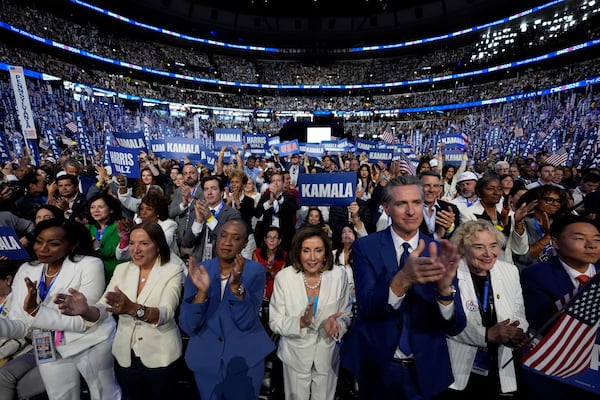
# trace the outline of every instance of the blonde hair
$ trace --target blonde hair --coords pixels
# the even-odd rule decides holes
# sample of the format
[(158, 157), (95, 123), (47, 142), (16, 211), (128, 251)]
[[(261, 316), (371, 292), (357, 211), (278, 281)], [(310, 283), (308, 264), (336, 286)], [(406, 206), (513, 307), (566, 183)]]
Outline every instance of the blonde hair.
[(488, 232), (495, 236), (499, 246), (503, 248), (506, 242), (504, 235), (490, 222), (486, 220), (479, 219), (474, 221), (467, 221), (459, 226), (452, 236), (451, 241), (454, 244), (458, 247), (458, 251), (461, 256), (464, 256), (467, 247), (471, 246), (473, 241), (478, 233), (487, 231)]

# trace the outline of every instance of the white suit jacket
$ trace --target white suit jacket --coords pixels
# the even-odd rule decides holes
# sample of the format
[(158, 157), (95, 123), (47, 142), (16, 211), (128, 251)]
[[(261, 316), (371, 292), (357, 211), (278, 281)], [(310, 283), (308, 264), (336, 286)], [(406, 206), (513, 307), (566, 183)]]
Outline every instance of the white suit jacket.
[[(132, 302), (151, 307), (157, 307), (160, 312), (160, 318), (156, 325), (140, 321), (126, 314), (119, 315), (117, 330), (112, 349), (113, 354), (120, 365), (128, 368), (131, 364), (131, 348), (141, 358), (142, 362), (146, 367), (153, 368), (168, 366), (182, 355), (182, 344), (179, 329), (174, 318), (176, 309), (179, 305), (184, 279), (184, 267), (178, 258), (160, 266), (160, 257), (158, 257), (139, 296), (137, 294), (140, 268), (131, 262), (122, 263), (117, 266), (105, 292), (114, 291), (116, 285)], [(106, 303), (103, 295), (97, 306), (100, 311), (100, 321), (107, 320), (112, 320), (106, 310)]]
[[(467, 319), (467, 326), (460, 334), (447, 338), (453, 372), (455, 381), (450, 387), (460, 391), (466, 387), (476, 354), (477, 348), (486, 346), (485, 335), (486, 328), (482, 324), (482, 320), (478, 305), (477, 297), (469, 270), (464, 258), (459, 263), (457, 275), (461, 299), (460, 303), (464, 308)], [(528, 323), (525, 316), (525, 310), (518, 269), (515, 265), (497, 260), (490, 272), (491, 286), (493, 292), (494, 304), (498, 322), (508, 319), (512, 322), (516, 320), (520, 321), (520, 327), (526, 332), (528, 328)], [(512, 350), (500, 344), (498, 358), (501, 389), (504, 393), (517, 390), (514, 362), (509, 363), (503, 370), (502, 366), (512, 357)]]
[(82, 318), (78, 316), (67, 316), (62, 314), (54, 302), (57, 293), (68, 293), (67, 289), (72, 288), (82, 292), (86, 297), (89, 304), (94, 304), (99, 300), (104, 290), (105, 283), (103, 262), (97, 257), (83, 256), (74, 262), (66, 258), (45, 299), (41, 304), (36, 316), (32, 317), (23, 310), (24, 300), (27, 294), (27, 287), (24, 281), (26, 276), (33, 282), (40, 282), (42, 271), (44, 264), (38, 263), (25, 263), (18, 270), (14, 279), (12, 294), (12, 306), (9, 312), (9, 319), (2, 327), (6, 328), (6, 324), (10, 324), (9, 333), (0, 328), (1, 335), (22, 338), (29, 329), (60, 330), (64, 331), (65, 344), (55, 347), (62, 357), (72, 356), (105, 340), (112, 340), (115, 330), (115, 321), (111, 318), (88, 329)]
[(326, 373), (336, 369), (339, 364), (339, 347), (335, 341), (328, 337), (324, 329), (324, 324), (328, 317), (341, 310), (342, 315), (337, 318), (340, 330), (340, 338), (345, 334), (351, 321), (351, 306), (349, 302), (349, 292), (348, 279), (345, 271), (339, 267), (334, 266), (332, 270), (323, 272), (316, 312), (309, 327), (300, 329), (300, 319), (309, 303), (302, 273), (297, 271), (292, 267), (283, 268), (276, 276), (273, 293), (270, 301), (269, 316), (269, 324), (272, 330), (280, 336), (277, 355), (285, 364), (300, 372), (309, 373), (314, 362), (317, 371)]

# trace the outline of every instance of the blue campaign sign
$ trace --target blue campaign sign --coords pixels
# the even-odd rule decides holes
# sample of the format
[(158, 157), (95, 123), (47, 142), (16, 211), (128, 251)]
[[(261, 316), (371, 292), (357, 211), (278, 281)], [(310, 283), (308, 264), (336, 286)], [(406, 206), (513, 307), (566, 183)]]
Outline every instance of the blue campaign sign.
[(141, 132), (114, 132), (113, 135), (114, 138), (120, 147), (131, 149), (136, 149), (140, 150), (147, 151), (147, 145), (145, 141), (144, 133), (140, 131)]
[(299, 154), (299, 145), (298, 140), (291, 140), (293, 141), (288, 141), (281, 143), (278, 145), (279, 155), (282, 156), (288, 156), (294, 154)]
[(383, 163), (387, 163), (393, 159), (394, 150), (388, 149), (370, 149), (367, 154), (369, 162), (373, 164), (379, 162), (377, 161), (382, 161)]
[(345, 152), (347, 145), (347, 141), (323, 141), (320, 143), (324, 146), (325, 152), (326, 152), (330, 154), (342, 154)]
[(23, 248), (15, 231), (12, 227), (6, 226), (0, 228), (0, 255), (6, 257), (10, 260), (26, 260), (30, 258), (26, 250)]
[(356, 147), (358, 151), (359, 149), (361, 153), (363, 152), (367, 152), (370, 150), (378, 147), (378, 142), (369, 141), (360, 139), (356, 141)]
[(264, 154), (265, 151), (268, 150), (268, 134), (255, 134), (253, 135), (244, 135), (244, 143), (248, 145), (247, 151), (249, 151), (253, 154)]
[(277, 136), (272, 137), (268, 138), (268, 149), (271, 149), (271, 147), (275, 147), (276, 145), (280, 143), (280, 138)]
[(155, 144), (157, 150), (162, 150), (163, 157), (171, 159), (180, 160), (187, 156), (191, 160), (202, 160), (202, 151), (206, 151), (199, 140), (180, 137), (164, 137), (164, 147), (160, 147), (160, 141), (157, 140)]
[(0, 132), (0, 160), (3, 161), (11, 161), (11, 157), (7, 141), (6, 140), (6, 135), (2, 132)]
[(214, 128), (214, 143), (215, 149), (219, 149), (225, 146), (236, 146), (241, 148), (243, 144), (242, 135), (242, 129)]
[(356, 200), (356, 172), (341, 172), (339, 173), (300, 174), (298, 178), (299, 206), (347, 206)]
[(130, 149), (119, 147), (112, 147), (107, 147), (106, 151), (108, 154), (108, 158), (114, 175), (121, 174), (129, 178), (139, 178), (140, 176), (138, 157), (140, 153), (140, 150), (134, 149)]
[(460, 165), (462, 161), (463, 152), (463, 148), (459, 146), (451, 145), (447, 145), (443, 147), (442, 151), (444, 158), (444, 164), (457, 166), (461, 166)]
[(319, 158), (320, 159), (323, 155), (325, 151), (323, 145), (319, 144), (307, 143), (305, 146), (305, 155), (311, 157)]

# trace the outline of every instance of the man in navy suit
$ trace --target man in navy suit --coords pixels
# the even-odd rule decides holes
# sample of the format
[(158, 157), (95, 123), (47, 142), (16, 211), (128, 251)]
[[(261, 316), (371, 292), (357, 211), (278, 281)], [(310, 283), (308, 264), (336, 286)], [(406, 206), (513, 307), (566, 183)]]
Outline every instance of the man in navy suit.
[(342, 364), (357, 376), (360, 399), (430, 399), (445, 390), (453, 381), (445, 335), (456, 335), (464, 329), (467, 321), (462, 307), (453, 300), (458, 297), (456, 275), (458, 258), (456, 247), (444, 239), (438, 244), (418, 231), (423, 219), (423, 192), (421, 182), (415, 176), (403, 175), (390, 180), (382, 194), (382, 205), (392, 221), (391, 227), (355, 241), (353, 249), (353, 266), (358, 312), (355, 322), (345, 340), (342, 350)]
[[(550, 231), (552, 242), (558, 254), (547, 261), (529, 266), (522, 271), (521, 276), (526, 314), (531, 329), (543, 335), (547, 333), (553, 326), (549, 326), (540, 331), (544, 324), (556, 313), (555, 302), (581, 285), (581, 281), (585, 281), (596, 274), (600, 267), (598, 263), (600, 259), (600, 232), (592, 220), (579, 216), (567, 215), (554, 221), (551, 226)], [(531, 399), (554, 399), (558, 400), (577, 399), (588, 399), (597, 398), (597, 395), (528, 370), (523, 370), (524, 398)]]
[(449, 239), (459, 225), (460, 218), (460, 214), (456, 205), (439, 199), (443, 186), (440, 175), (432, 171), (425, 171), (420, 174), (420, 178), (423, 185), (424, 197), (424, 205), (423, 210), (424, 216), (423, 221), (420, 226), (420, 230), (423, 234), (433, 237), (437, 242), (441, 239)]

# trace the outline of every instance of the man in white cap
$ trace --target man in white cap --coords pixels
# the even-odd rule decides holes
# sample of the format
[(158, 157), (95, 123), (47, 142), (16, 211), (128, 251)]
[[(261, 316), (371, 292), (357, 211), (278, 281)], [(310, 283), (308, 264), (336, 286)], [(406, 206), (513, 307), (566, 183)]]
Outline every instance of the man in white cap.
[(477, 183), (478, 177), (474, 172), (466, 171), (459, 175), (457, 181), (459, 196), (451, 200), (451, 203), (455, 204), (458, 208), (460, 213), (462, 214), (471, 206), (479, 201), (479, 199), (475, 192), (475, 188)]

